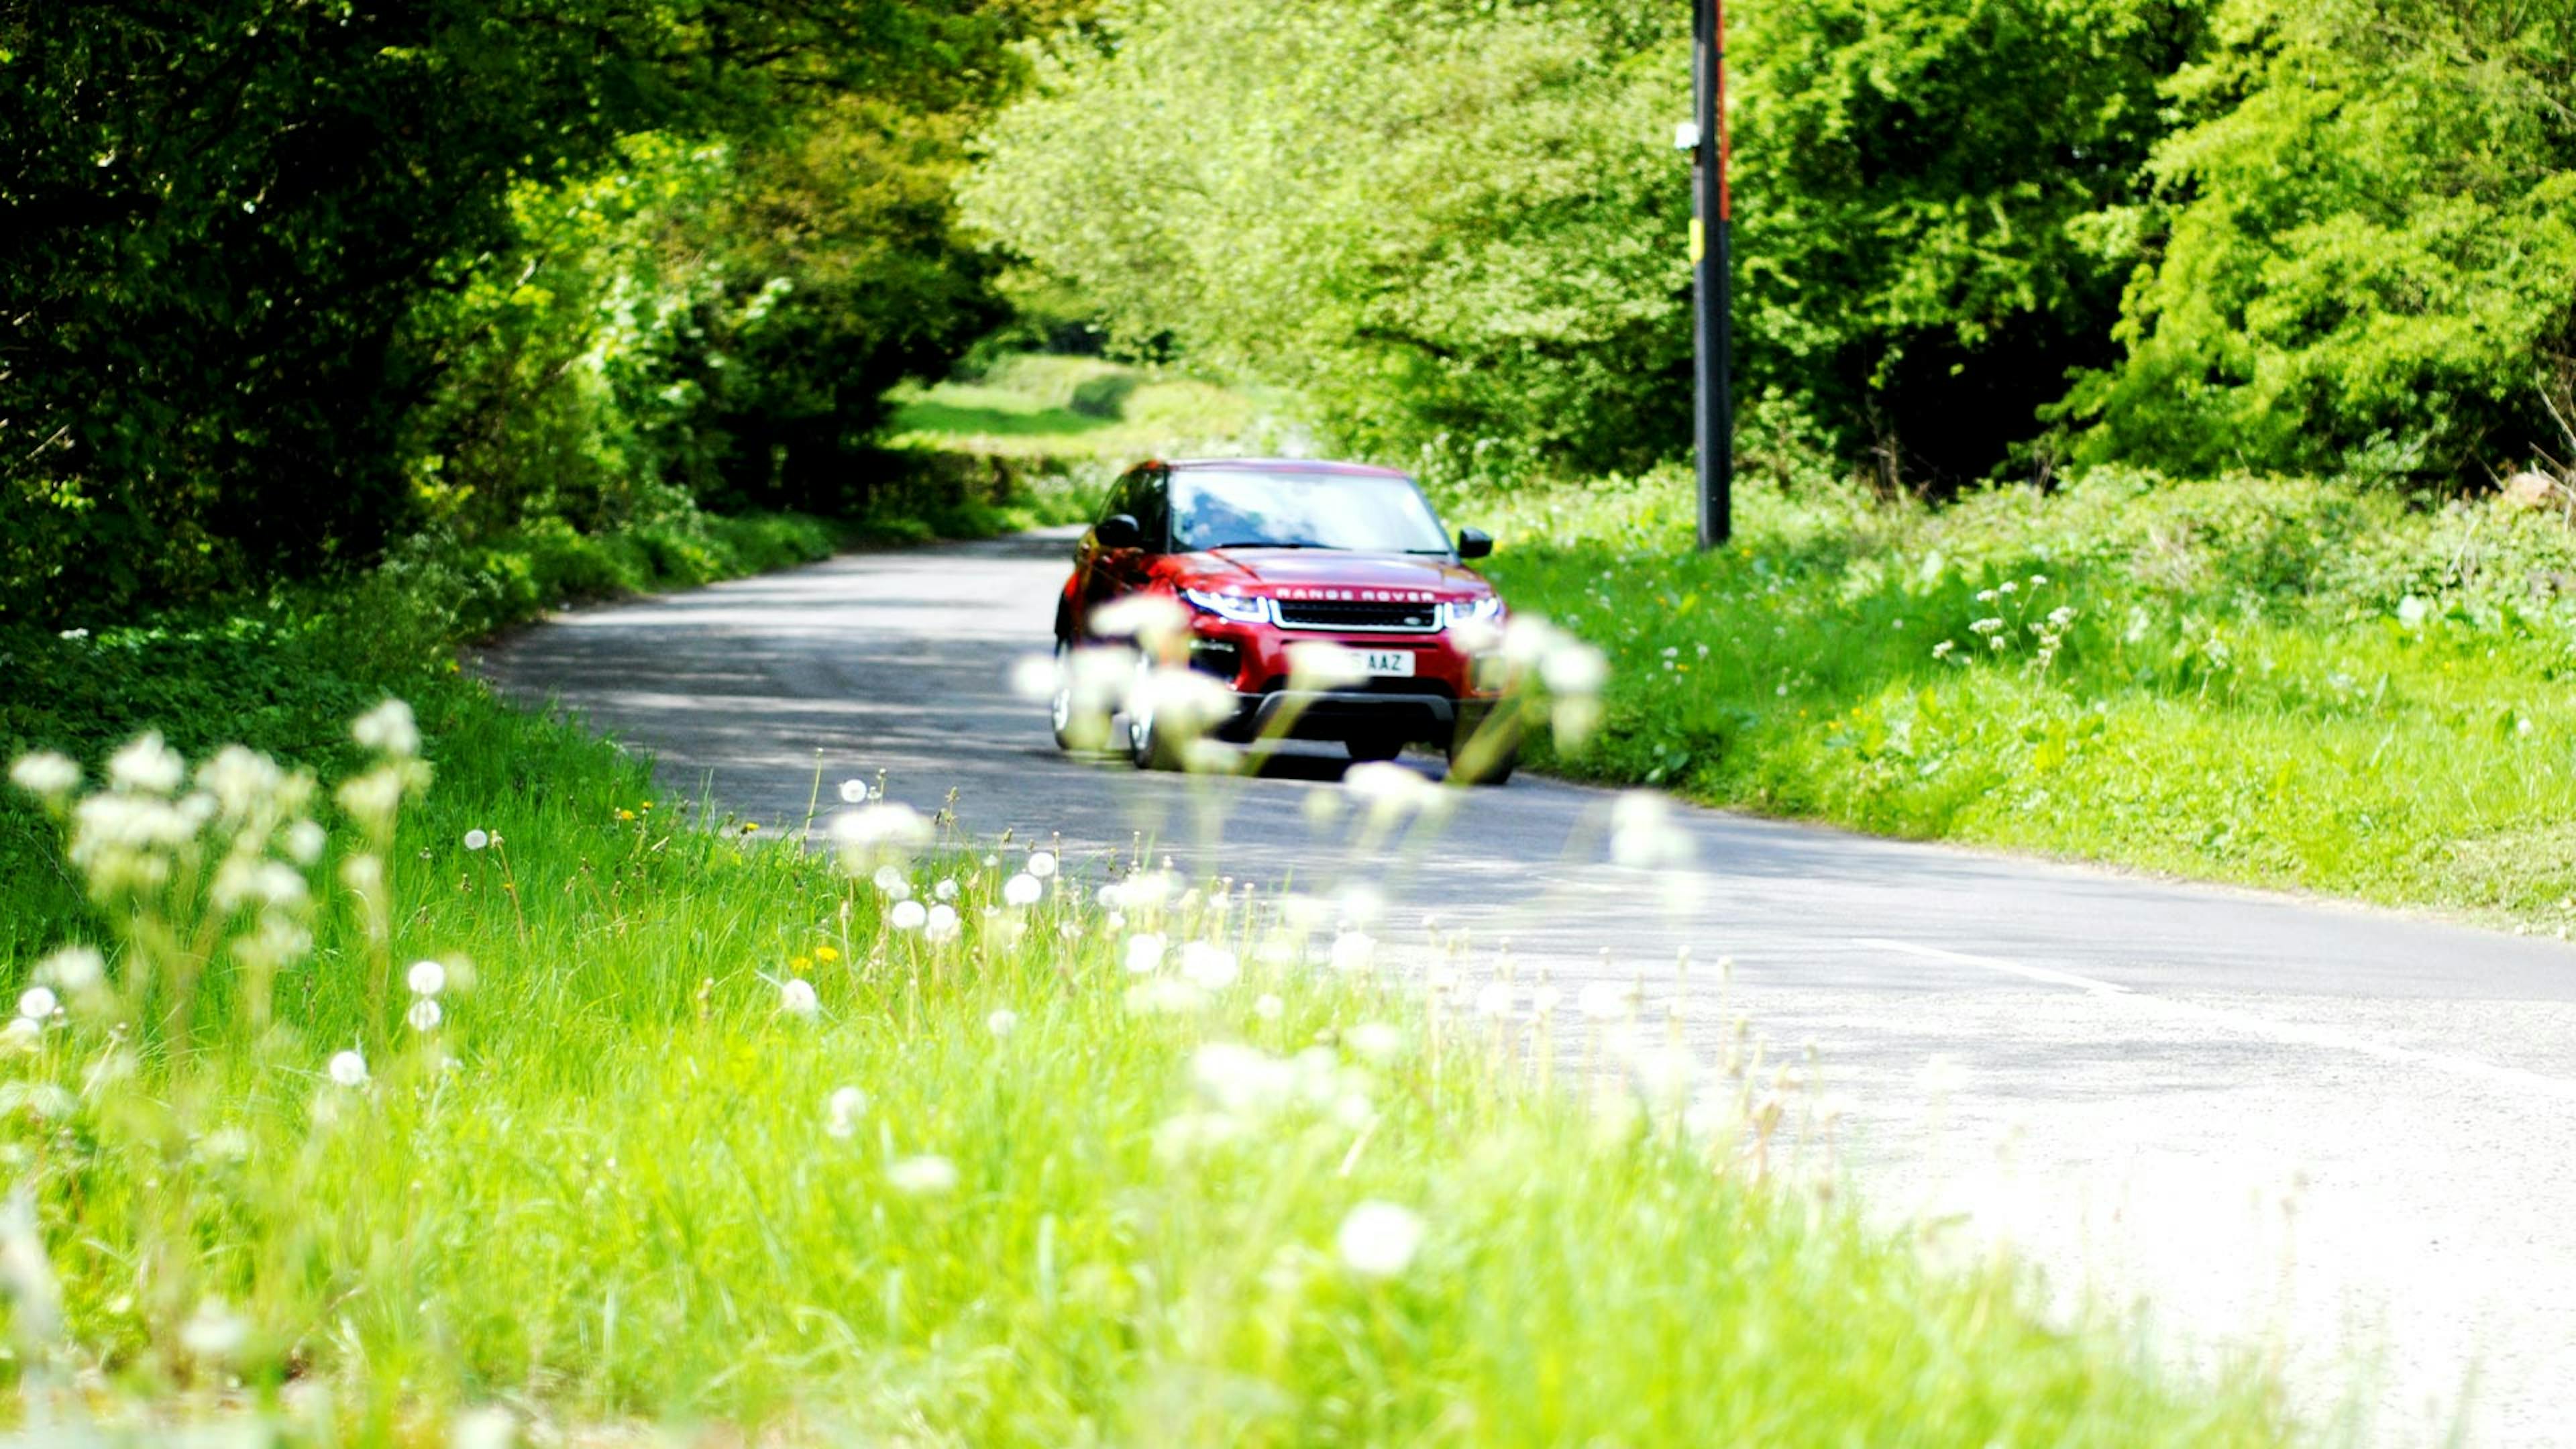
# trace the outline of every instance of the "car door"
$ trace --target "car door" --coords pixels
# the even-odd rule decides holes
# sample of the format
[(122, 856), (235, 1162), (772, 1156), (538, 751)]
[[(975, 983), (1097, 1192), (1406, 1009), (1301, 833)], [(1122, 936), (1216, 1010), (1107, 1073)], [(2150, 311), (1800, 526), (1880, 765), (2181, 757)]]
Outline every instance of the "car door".
[[(1145, 572), (1144, 549), (1104, 547), (1098, 537), (1097, 521), (1077, 545), (1075, 592), (1081, 614), (1073, 621), (1076, 640), (1090, 638), (1089, 616), (1093, 610), (1142, 585)], [(1140, 468), (1122, 477), (1112, 489), (1100, 515), (1102, 520), (1121, 514), (1140, 518), (1141, 497), (1148, 471)]]

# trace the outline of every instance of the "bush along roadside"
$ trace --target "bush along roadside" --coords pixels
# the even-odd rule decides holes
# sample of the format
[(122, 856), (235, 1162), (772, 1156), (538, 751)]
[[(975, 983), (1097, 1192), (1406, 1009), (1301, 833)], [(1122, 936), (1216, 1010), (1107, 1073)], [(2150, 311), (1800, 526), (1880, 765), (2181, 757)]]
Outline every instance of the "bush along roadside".
[[(1043, 845), (969, 843), (850, 780), (823, 854), (765, 848), (745, 829), (680, 826), (638, 761), (459, 686), (429, 711), (372, 703), (319, 775), (234, 746), (185, 755), (147, 734), (91, 770), (62, 755), (20, 756), (12, 792), (38, 803), (53, 865), (103, 910), (21, 956), (14, 1017), (0, 1036), (0, 1153), (11, 1167), (0, 1249), (15, 1348), (1, 1365), (30, 1427), (95, 1427), (140, 1444), (188, 1419), (260, 1426), (288, 1444), (550, 1441), (692, 1424), (775, 1444), (902, 1436), (975, 1443), (1454, 1444), (1850, 1442), (2258, 1445), (2285, 1439), (2271, 1393), (2255, 1378), (2171, 1382), (2115, 1330), (2040, 1326), (2033, 1290), (1996, 1266), (1941, 1275), (1801, 1177), (1832, 1129), (1799, 1077), (1746, 1050), (1694, 1061), (1663, 1024), (1702, 982), (1682, 974), (1573, 1024), (1495, 954), (1109, 858), (1076, 862)], [(1386, 764), (1352, 787), (1354, 837), (1379, 838), (1451, 797)], [(1575, 1032), (1617, 1034), (1629, 1072), (1548, 1080)], [(1423, 976), (1384, 970), (1400, 948), (1443, 964)]]
[(1486, 502), (1507, 537), (1493, 570), (1517, 608), (1547, 616), (1604, 649), (1614, 664), (1604, 727), (1583, 750), (1546, 757), (1553, 768), (1583, 778), (1664, 785), (1699, 800), (1914, 837), (1970, 841), (2216, 879), (2458, 910), (2562, 934), (2575, 922), (2576, 712), (2563, 683), (2576, 669), (2576, 538), (2559, 512), (2522, 498), (2412, 505), (2356, 483), (2241, 478), (2189, 484), (2103, 470), (2052, 493), (1999, 489), (1935, 510), (1829, 489), (1744, 494), (1737, 541), (1710, 555), (1691, 548), (1688, 483), (1679, 478)]

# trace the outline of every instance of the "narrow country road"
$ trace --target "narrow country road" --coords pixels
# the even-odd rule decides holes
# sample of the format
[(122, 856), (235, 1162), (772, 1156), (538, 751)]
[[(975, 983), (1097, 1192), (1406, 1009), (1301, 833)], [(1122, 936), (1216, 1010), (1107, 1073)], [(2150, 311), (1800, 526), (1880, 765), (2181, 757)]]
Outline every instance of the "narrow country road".
[(2576, 950), (2390, 914), (1866, 838), (1708, 811), (1681, 811), (1697, 860), (1688, 888), (1604, 860), (1610, 793), (1531, 778), (1465, 796), (1437, 837), (1356, 861), (1309, 796), (1338, 794), (1339, 752), (1284, 757), (1261, 779), (1188, 780), (1058, 755), (1039, 707), (1012, 694), (1010, 665), (1043, 648), (1070, 541), (1060, 533), (838, 559), (793, 572), (563, 616), (496, 646), (481, 667), (513, 698), (559, 704), (657, 759), (664, 787), (773, 824), (802, 822), (815, 781), (887, 772), (889, 794), (929, 811), (950, 797), (971, 830), (1061, 839), (1075, 857), (1147, 836), (1186, 865), (1319, 891), (1362, 880), (1391, 903), (1377, 931), (1391, 948), (1419, 941), (1426, 911), (1549, 971), (1568, 998), (1602, 974), (1670, 998), (1678, 946), (1700, 962), (1682, 996), (1688, 1040), (1713, 1058), (1745, 1014), (1775, 1061), (1813, 1058), (1849, 1111), (1837, 1143), (1863, 1199), (1891, 1222), (1936, 1223), (1936, 1252), (2013, 1242), (2064, 1297), (2143, 1308), (2161, 1342), (2192, 1363), (2255, 1351), (2283, 1362), (2312, 1422), (2348, 1415), (2369, 1442), (2428, 1443), (2464, 1422), (2472, 1444), (2576, 1441)]

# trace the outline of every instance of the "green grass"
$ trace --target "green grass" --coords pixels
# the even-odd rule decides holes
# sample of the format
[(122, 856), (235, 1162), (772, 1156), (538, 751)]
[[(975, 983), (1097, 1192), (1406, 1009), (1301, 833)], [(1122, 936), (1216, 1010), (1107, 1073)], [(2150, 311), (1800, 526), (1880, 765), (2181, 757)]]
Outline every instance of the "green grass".
[(1207, 382), (1160, 374), (1092, 358), (1021, 354), (1004, 357), (980, 378), (898, 390), (899, 407), (888, 428), (895, 445), (1006, 457), (1102, 462), (1119, 466), (1150, 456), (1263, 451), (1283, 428), (1258, 399)]
[[(2554, 931), (2576, 922), (2576, 710), (2563, 683), (2576, 667), (2576, 540), (2559, 518), (2480, 503), (2425, 510), (2343, 483), (2241, 480), (2175, 484), (2105, 472), (2049, 497), (2007, 489), (1935, 511), (1816, 489), (1794, 502), (1766, 488), (1746, 494), (1737, 542), (1710, 556), (1692, 550), (1686, 484), (1675, 478), (1482, 505), (1506, 534), (1492, 571), (1517, 607), (1556, 618), (1606, 651), (1614, 667), (1604, 730), (1552, 767), (1586, 778), (1664, 784), (1701, 800), (1908, 836), (1964, 840), (2212, 878), (2478, 913)], [(2031, 626), (2059, 607), (2074, 611), (2054, 659), (2043, 663)], [(1979, 618), (2003, 620), (2001, 651), (1971, 631)]]
[[(1318, 969), (1335, 943), (1291, 930), (1257, 900), (1127, 884), (1110, 861), (1076, 862), (1030, 905), (1003, 896), (1030, 855), (934, 841), (898, 872), (917, 900), (957, 882), (955, 940), (893, 929), (876, 879), (653, 796), (645, 763), (423, 663), (460, 617), (450, 583), (394, 570), (361, 595), (202, 623), (7, 643), (40, 687), (10, 700), (15, 740), (68, 747), (94, 778), (125, 731), (153, 725), (198, 757), (236, 737), (339, 777), (385, 767), (344, 723), (392, 688), (415, 702), (433, 781), (380, 836), (362, 811), (285, 782), (249, 792), (330, 829), (302, 899), (207, 913), (207, 882), (233, 828), (217, 821), (158, 845), (100, 845), (75, 869), (21, 791), (0, 808), (0, 979), (21, 987), (59, 942), (110, 946), (109, 991), (76, 991), (34, 1044), (0, 1037), (0, 1156), (34, 1216), (0, 1229), (12, 1344), (0, 1362), (28, 1425), (93, 1415), (148, 1443), (183, 1421), (261, 1421), (294, 1444), (444, 1444), (458, 1415), (492, 1408), (576, 1442), (624, 1442), (695, 1427), (763, 1442), (1550, 1445), (1584, 1443), (2277, 1444), (2287, 1433), (2263, 1380), (2176, 1381), (2118, 1327), (2044, 1322), (2033, 1286), (2003, 1265), (1942, 1272), (1813, 1185), (1828, 1129), (1792, 1073), (1692, 1062), (1695, 1103), (1530, 1078), (1558, 1043), (1525, 1022), (1509, 1034), (1387, 974)], [(1140, 932), (1231, 951), (1242, 979), (1205, 989), (1126, 968)], [(1339, 1238), (1371, 1202), (1419, 1221), (1420, 1250), (1383, 1277), (1355, 1267)], [(444, 963), (438, 1023), (406, 1025), (408, 962)], [(232, 948), (267, 918), (287, 933), (274, 971)], [(332, 1082), (329, 1061), (362, 1051), (368, 1083)], [(931, 1158), (955, 1180), (922, 1192), (903, 1180)], [(815, 989), (812, 1017), (785, 1010), (788, 979)], [(248, 856), (284, 860), (261, 826)], [(838, 1089), (867, 1100), (836, 1124)]]
[[(337, 900), (318, 913), (316, 952), (276, 978), (280, 1031), (261, 1037), (209, 1006), (192, 1055), (130, 1052), (105, 1026), (123, 1007), (78, 1003), (37, 1052), (0, 1061), (0, 1092), (33, 1106), (0, 1117), (0, 1146), (40, 1205), (65, 1331), (13, 1361), (22, 1385), (85, 1373), (116, 1412), (322, 1414), (345, 1440), (426, 1443), (449, 1412), (496, 1401), (561, 1428), (723, 1422), (799, 1441), (989, 1444), (2271, 1443), (2280, 1432), (2258, 1387), (2168, 1384), (2118, 1335), (2041, 1327), (2025, 1287), (2000, 1270), (1944, 1277), (1828, 1200), (1750, 1172), (1745, 1105), (1774, 1088), (1707, 1069), (1727, 1125), (1702, 1137), (1663, 1116), (1522, 1083), (1484, 1031), (1390, 983), (1318, 970), (1294, 938), (1197, 897), (1131, 901), (1113, 930), (1084, 883), (985, 915), (1027, 856), (925, 855), (906, 875), (917, 894), (958, 879), (965, 935), (944, 946), (882, 928), (879, 890), (732, 828), (685, 828), (633, 760), (455, 684), (426, 692), (422, 718), (438, 783), (401, 818), (384, 946)], [(1145, 928), (1238, 951), (1245, 977), (1184, 1010), (1144, 1009), (1123, 941)], [(1425, 1225), (1419, 1255), (1382, 1280), (1345, 1266), (1336, 1234), (1360, 1203), (1400, 1204)], [(1301, 1085), (1265, 1108), (1200, 1088), (1210, 1042), (1255, 1048)], [(434, 955), (461, 978), (434, 1033), (407, 1030), (378, 967)], [(954, 1165), (953, 1190), (907, 1193), (889, 1167), (921, 1155)], [(362, 1091), (330, 1084), (324, 1059), (356, 1043), (374, 1072)], [(832, 1135), (827, 1097), (846, 1084), (868, 1095), (850, 1136)], [(820, 1015), (785, 1014), (777, 980), (811, 979)], [(246, 985), (218, 970), (212, 990), (238, 1018)], [(239, 1345), (206, 1350), (206, 1322), (241, 1325)]]

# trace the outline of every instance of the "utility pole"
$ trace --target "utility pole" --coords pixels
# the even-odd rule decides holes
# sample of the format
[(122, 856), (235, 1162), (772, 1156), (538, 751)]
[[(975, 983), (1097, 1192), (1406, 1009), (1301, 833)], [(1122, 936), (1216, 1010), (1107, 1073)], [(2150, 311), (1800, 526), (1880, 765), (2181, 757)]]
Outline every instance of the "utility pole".
[(1727, 171), (1729, 157), (1724, 115), (1724, 45), (1723, 0), (1694, 0), (1694, 123), (1683, 131), (1692, 153), (1693, 213), (1690, 242), (1693, 267), (1695, 346), (1695, 446), (1699, 492), (1698, 546), (1704, 551), (1725, 544), (1731, 533), (1732, 444), (1731, 355), (1731, 207)]

